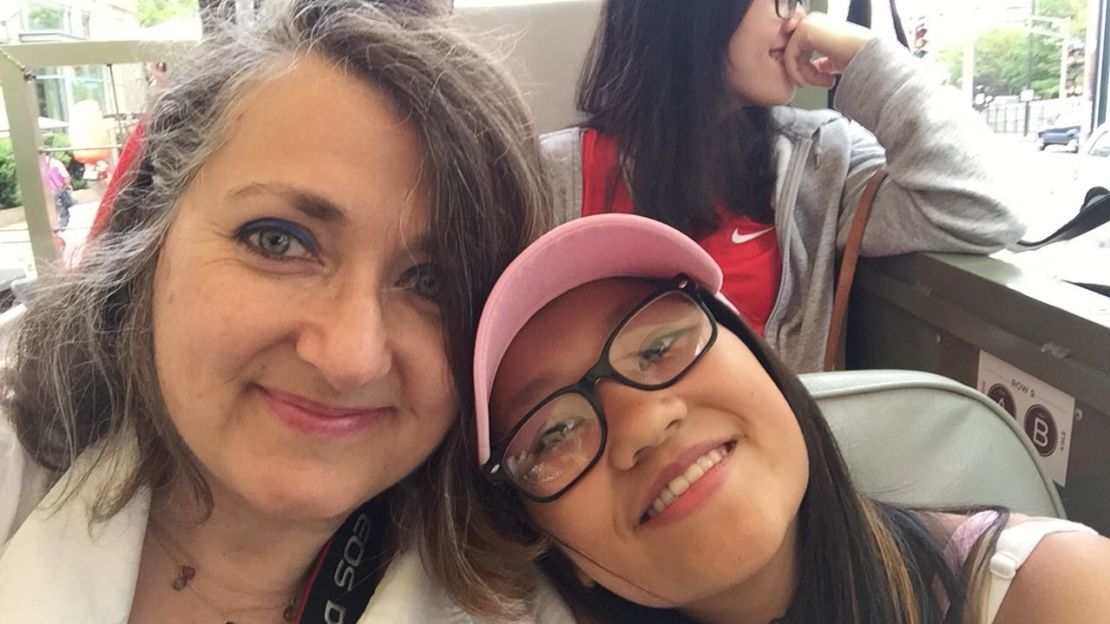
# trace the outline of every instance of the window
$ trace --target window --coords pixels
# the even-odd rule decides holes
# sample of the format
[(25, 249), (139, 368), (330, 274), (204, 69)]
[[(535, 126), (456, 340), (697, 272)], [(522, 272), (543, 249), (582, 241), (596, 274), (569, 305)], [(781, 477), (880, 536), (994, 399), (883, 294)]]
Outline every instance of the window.
[(68, 31), (68, 9), (57, 5), (38, 3), (29, 3), (26, 13), (26, 30), (31, 32), (40, 31)]
[(38, 98), (39, 114), (44, 117), (65, 121), (68, 117), (68, 111), (65, 78), (62, 68), (54, 67), (46, 67), (36, 71), (36, 90)]
[[(1027, 240), (1044, 238), (1075, 215), (1092, 184), (1107, 186), (1106, 158), (1110, 157), (1110, 134), (1097, 133), (1094, 108), (1100, 13), (1106, 10), (1107, 0), (895, 0), (910, 47), (939, 77), (961, 92), (970, 108), (974, 108), (1002, 143), (1000, 158), (1007, 174), (1027, 191), (1017, 206), (1028, 225)], [(871, 0), (874, 29), (884, 36), (894, 37), (889, 0)], [(828, 12), (835, 17), (847, 16), (849, 0), (828, 0)], [(1052, 269), (1059, 276), (1066, 276), (1068, 267), (1057, 266)], [(1089, 264), (1092, 258), (1077, 261)]]
[(102, 66), (75, 66), (73, 70), (74, 76), (72, 83), (74, 101), (91, 100), (97, 101), (102, 111), (106, 109), (104, 70)]
[[(1024, 204), (1029, 239), (1042, 238), (1074, 215), (1087, 188), (1110, 182), (1110, 167), (1097, 168), (1086, 160), (1110, 166), (1110, 135), (1097, 134), (1093, 111), (1096, 54), (1103, 34), (1098, 27), (1110, 0), (894, 0), (911, 47), (932, 72), (962, 92), (969, 108), (974, 108), (1006, 146), (999, 160), (1015, 184), (1029, 182)], [(22, 19), (13, 20), (12, 29), (39, 34), (34, 41), (61, 40), (77, 37), (93, 39), (189, 39), (199, 37), (198, 0), (0, 0), (21, 8)], [(146, 107), (148, 81), (157, 82), (166, 74), (151, 66), (146, 74), (141, 67), (113, 66), (115, 90), (104, 67), (36, 68), (39, 112), (45, 117), (69, 121), (76, 102), (93, 99), (109, 117), (118, 116), (125, 126)], [(544, 29), (526, 21), (529, 4), (554, 4), (554, 0), (454, 0), (458, 14), (477, 21), (512, 16), (524, 28)], [(536, 53), (566, 75), (566, 87), (555, 106), (570, 106), (576, 68), (564, 67), (574, 60), (565, 53)], [(895, 30), (890, 0), (871, 0), (873, 27), (881, 36), (893, 38)], [(807, 4), (840, 19), (846, 16), (850, 0), (810, 0)], [(1038, 133), (1058, 125), (1078, 126), (1078, 140), (1062, 131), (1039, 150)], [(581, 47), (576, 54), (583, 54), (590, 33), (566, 32)], [(595, 15), (597, 0), (567, 2), (582, 5)], [(452, 0), (420, 0), (447, 5)], [(1021, 101), (1028, 91), (1033, 101)]]

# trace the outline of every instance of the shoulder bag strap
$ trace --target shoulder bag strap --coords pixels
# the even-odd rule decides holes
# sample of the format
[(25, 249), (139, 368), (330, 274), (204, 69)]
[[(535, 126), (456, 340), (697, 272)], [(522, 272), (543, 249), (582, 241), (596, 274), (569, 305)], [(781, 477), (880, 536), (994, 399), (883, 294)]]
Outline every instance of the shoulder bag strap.
[(825, 351), (823, 370), (834, 370), (846, 330), (845, 325), (848, 301), (861, 248), (863, 236), (873, 203), (881, 184), (888, 174), (885, 167), (875, 171), (864, 190), (853, 217), (845, 247), (842, 253), (837, 283), (835, 287), (833, 307)]

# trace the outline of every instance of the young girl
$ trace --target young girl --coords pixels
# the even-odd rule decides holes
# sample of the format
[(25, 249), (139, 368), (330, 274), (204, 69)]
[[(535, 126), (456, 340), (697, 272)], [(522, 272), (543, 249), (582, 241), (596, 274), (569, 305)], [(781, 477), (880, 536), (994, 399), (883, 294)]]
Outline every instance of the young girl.
[(475, 356), (477, 457), (486, 482), (470, 486), (484, 501), (484, 514), (467, 519), (471, 540), (485, 539), (475, 556), (476, 566), (497, 567), (492, 530), (507, 545), (533, 548), (543, 570), (585, 622), (690, 622), (744, 624), (777, 622), (1017, 624), (1099, 622), (1110, 619), (1110, 542), (1081, 525), (1060, 520), (1027, 518), (990, 508), (953, 513), (903, 508), (873, 500), (855, 490), (835, 441), (814, 400), (799, 381), (721, 296), (722, 273), (709, 255), (679, 231), (635, 215), (606, 215), (577, 220), (547, 233), (513, 262), (495, 285), (480, 320)]
[[(634, 212), (673, 225), (700, 243), (724, 269), (724, 292), (794, 371), (820, 369), (830, 322), (836, 257), (865, 186), (884, 165), (890, 175), (878, 194), (863, 243), (862, 255), (879, 257), (923, 250), (988, 254), (1018, 240), (1024, 229), (1006, 206), (1002, 172), (990, 156), (991, 133), (956, 91), (931, 84), (909, 51), (875, 37), (869, 30), (806, 12), (798, 0), (705, 0), (697, 2), (606, 2), (593, 47), (580, 82), (577, 104), (586, 117), (585, 125), (544, 136), (543, 144), (556, 196), (555, 219), (559, 222), (597, 213)], [(785, 106), (802, 85), (829, 87), (840, 73), (834, 111), (808, 111)]]

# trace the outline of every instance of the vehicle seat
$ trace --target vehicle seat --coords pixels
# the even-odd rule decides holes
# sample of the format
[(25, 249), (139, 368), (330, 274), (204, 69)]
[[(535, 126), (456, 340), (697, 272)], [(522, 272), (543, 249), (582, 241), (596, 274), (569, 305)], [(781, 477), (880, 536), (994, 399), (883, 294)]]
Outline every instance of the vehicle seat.
[(1038, 460), (1036, 451), (1008, 414), (981, 393), (948, 378), (925, 372), (882, 370), (802, 374), (802, 381), (815, 397), (836, 437), (858, 489), (879, 500), (914, 506), (937, 506), (1002, 505), (1026, 514), (1064, 518), (1065, 513), (1055, 486)]
[(533, 113), (535, 127), (538, 132), (548, 132), (575, 124), (581, 119), (574, 102), (577, 81), (599, 19), (601, 0), (537, 0), (531, 2), (458, 7), (453, 18), (454, 24), (469, 34), (496, 57), (504, 59)]

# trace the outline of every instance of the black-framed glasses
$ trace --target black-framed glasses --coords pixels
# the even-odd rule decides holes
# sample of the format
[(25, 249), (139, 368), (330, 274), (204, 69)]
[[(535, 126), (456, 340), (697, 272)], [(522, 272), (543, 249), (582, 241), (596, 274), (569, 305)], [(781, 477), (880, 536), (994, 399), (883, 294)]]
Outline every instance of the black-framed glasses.
[(555, 391), (526, 413), (506, 437), (492, 446), (490, 459), (483, 468), (490, 476), (506, 479), (525, 496), (538, 502), (550, 502), (560, 497), (586, 475), (604, 453), (607, 437), (607, 422), (595, 390), (597, 383), (606, 378), (640, 390), (659, 390), (675, 384), (699, 361), (717, 339), (717, 324), (692, 279), (680, 274), (646, 297), (620, 322), (606, 341), (596, 363), (576, 382)]
[(786, 20), (793, 17), (799, 5), (805, 5), (801, 0), (775, 0), (776, 15), (780, 18)]

